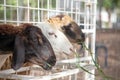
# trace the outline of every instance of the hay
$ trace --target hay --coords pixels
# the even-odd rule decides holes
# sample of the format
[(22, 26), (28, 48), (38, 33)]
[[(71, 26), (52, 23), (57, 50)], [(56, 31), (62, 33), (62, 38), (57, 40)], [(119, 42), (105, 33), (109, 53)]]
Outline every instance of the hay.
[(0, 53), (0, 70), (9, 69), (11, 65), (11, 60), (12, 54), (11, 53), (7, 54), (9, 53), (5, 54), (7, 53), (3, 54)]

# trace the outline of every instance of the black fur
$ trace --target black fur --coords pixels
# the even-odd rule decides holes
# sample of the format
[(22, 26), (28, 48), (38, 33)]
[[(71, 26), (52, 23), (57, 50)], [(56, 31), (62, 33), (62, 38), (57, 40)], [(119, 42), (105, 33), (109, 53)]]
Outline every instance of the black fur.
[(64, 33), (68, 38), (71, 42), (75, 42), (76, 43), (77, 42), (78, 43), (86, 41), (85, 40), (85, 35), (81, 30), (81, 29), (75, 22), (71, 22), (71, 23), (62, 27), (62, 29)]
[[(10, 28), (9, 24), (5, 29), (6, 24), (3, 25), (0, 25), (0, 50), (3, 51), (11, 51), (13, 52), (12, 65), (11, 65), (14, 70), (16, 70), (20, 68), (24, 63), (28, 61), (32, 63), (36, 64), (43, 67), (46, 70), (50, 69), (55, 65), (56, 61), (56, 57), (50, 44), (46, 37), (44, 36), (39, 28), (35, 26), (31, 25), (24, 24), (24, 26), (19, 26), (18, 28), (15, 27), (11, 27), (11, 30), (11, 31), (2, 31), (5, 30), (10, 30), (6, 28)], [(12, 32), (13, 30), (13, 28), (16, 28), (15, 30), (21, 29), (18, 31)]]

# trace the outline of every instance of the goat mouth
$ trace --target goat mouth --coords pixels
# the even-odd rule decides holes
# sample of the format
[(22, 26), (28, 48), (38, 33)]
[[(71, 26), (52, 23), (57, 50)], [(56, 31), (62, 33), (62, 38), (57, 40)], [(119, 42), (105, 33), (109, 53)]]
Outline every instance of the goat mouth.
[(76, 42), (78, 44), (82, 44), (82, 40), (81, 39), (77, 39)]
[(38, 60), (29, 60), (29, 62), (30, 62), (39, 66), (40, 66), (45, 70), (51, 70), (53, 65), (50, 64), (46, 61), (41, 62)]
[(46, 64), (43, 66), (41, 67), (46, 70), (51, 70), (52, 68), (52, 66), (51, 65), (47, 63), (48, 64)]

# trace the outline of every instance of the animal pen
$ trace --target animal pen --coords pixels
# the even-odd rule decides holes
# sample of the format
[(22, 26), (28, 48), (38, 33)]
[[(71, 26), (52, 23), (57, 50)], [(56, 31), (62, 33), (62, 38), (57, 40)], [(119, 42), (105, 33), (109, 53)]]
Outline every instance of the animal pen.
[[(82, 31), (85, 33), (86, 37), (85, 43), (86, 45), (92, 52), (93, 58), (95, 54), (95, 44), (96, 26), (96, 10), (97, 0), (1, 0), (0, 3), (0, 23), (11, 23), (19, 25), (21, 23), (31, 23), (36, 24), (52, 16), (54, 16), (58, 14), (67, 14), (78, 23), (81, 28), (82, 26)], [(50, 71), (46, 71), (37, 66), (28, 66), (20, 68), (17, 72), (18, 73), (17, 75), (16, 73), (13, 69), (9, 69), (1, 70), (0, 73), (0, 78), (5, 80), (8, 79), (12, 79), (19, 80), (17, 79), (26, 80), (52, 80), (50, 79), (57, 80), (80, 80), (84, 75), (84, 80), (94, 80), (95, 78), (95, 76), (86, 72), (79, 67), (80, 66), (84, 67), (87, 70), (93, 73), (94, 74), (95, 69), (94, 64), (90, 55), (88, 51), (86, 50), (84, 50), (84, 56), (77, 58), (75, 57), (71, 59), (62, 60), (58, 61), (57, 62), (54, 68)], [(0, 55), (0, 69), (6, 62), (6, 60), (12, 55)], [(27, 72), (24, 74), (19, 74), (20, 73), (21, 72)], [(80, 74), (85, 73), (82, 75)]]

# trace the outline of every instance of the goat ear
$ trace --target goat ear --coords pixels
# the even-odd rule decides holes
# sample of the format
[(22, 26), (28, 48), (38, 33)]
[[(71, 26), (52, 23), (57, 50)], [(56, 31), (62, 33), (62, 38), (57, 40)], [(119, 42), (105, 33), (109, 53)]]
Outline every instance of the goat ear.
[(16, 70), (20, 68), (23, 64), (25, 60), (25, 51), (24, 42), (21, 36), (19, 35), (17, 35), (15, 39), (14, 52), (13, 52), (12, 65), (11, 65), (14, 70)]

